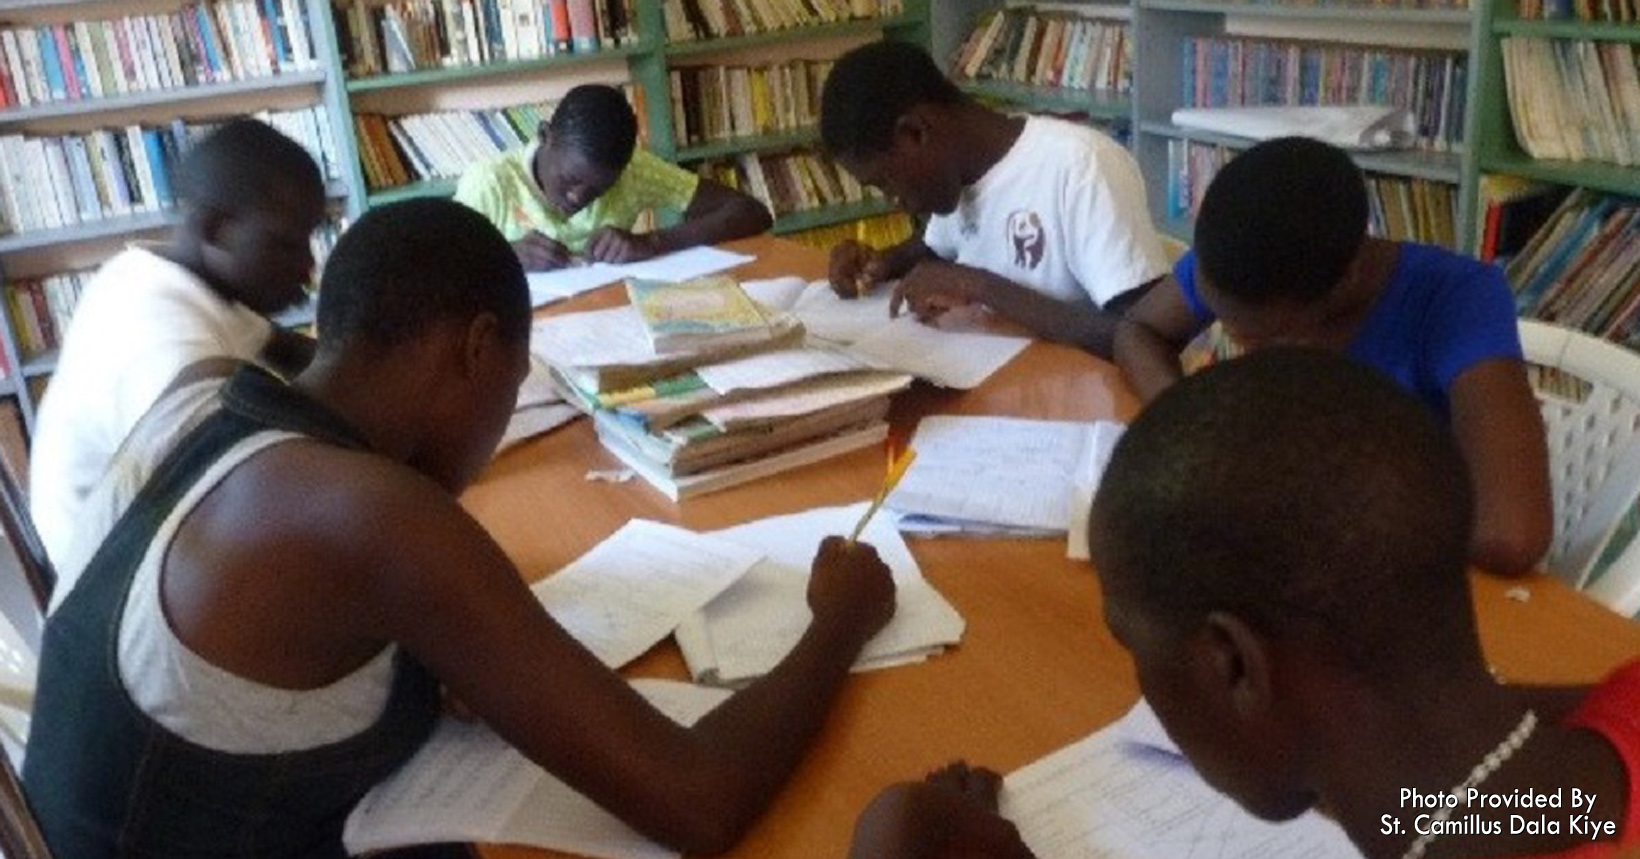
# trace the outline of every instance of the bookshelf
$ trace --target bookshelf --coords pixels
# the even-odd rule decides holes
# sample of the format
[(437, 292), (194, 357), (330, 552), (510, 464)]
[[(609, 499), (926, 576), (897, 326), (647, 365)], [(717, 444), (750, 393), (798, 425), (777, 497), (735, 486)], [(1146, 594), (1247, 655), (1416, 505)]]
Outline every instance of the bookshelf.
[[(28, 302), (39, 281), (64, 281), (56, 274), (93, 268), (130, 238), (153, 237), (177, 222), (170, 198), (156, 180), (176, 151), (140, 148), (153, 131), (167, 144), (184, 145), (199, 125), (236, 115), (272, 110), (274, 124), (308, 146), (327, 173), (327, 195), (337, 207), (352, 205), (356, 185), (348, 180), (336, 146), (345, 135), (333, 106), (342, 84), (334, 72), (334, 41), (317, 37), (330, 16), (327, 0), (262, 0), (228, 9), (218, 0), (156, 0), (138, 6), (106, 0), (2, 0), (0, 10), (0, 163), (11, 163), (10, 172), (0, 176), (9, 231), (0, 236), (0, 270), (4, 275), (4, 324), (0, 326), (0, 358), (9, 370), (0, 384), (5, 407), (31, 434), (40, 391), (56, 364), (55, 342), (71, 313), (74, 291), (56, 292), (49, 308), (42, 296)], [(41, 170), (28, 146), (65, 150), (71, 174)], [(84, 148), (89, 172), (74, 163), (74, 147)], [(68, 176), (66, 197), (53, 194), (64, 174)], [(51, 64), (43, 50), (51, 43), (59, 47)]]

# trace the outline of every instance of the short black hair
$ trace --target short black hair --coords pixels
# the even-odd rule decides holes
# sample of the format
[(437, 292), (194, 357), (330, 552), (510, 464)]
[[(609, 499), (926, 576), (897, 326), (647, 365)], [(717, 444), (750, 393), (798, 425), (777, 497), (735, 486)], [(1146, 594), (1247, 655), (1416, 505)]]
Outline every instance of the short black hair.
[(1232, 158), (1213, 178), (1203, 198), (1193, 234), (1197, 262), (1216, 290), (1255, 307), (1277, 299), (1308, 303), (1322, 298), (1340, 281), (1365, 239), (1368, 219), (1368, 202), (1362, 174), (1344, 151), (1310, 138), (1286, 137), (1261, 143)]
[(275, 193), (297, 191), (313, 199), (323, 200), (324, 184), (320, 170), (313, 158), (301, 145), (266, 123), (251, 118), (239, 118), (224, 123), (185, 151), (176, 168), (174, 183), (176, 194), (184, 204), (229, 213), (251, 210), (267, 206)]
[(907, 42), (887, 40), (860, 46), (837, 59), (823, 86), (820, 125), (823, 146), (832, 157), (856, 157), (884, 152), (891, 147), (895, 123), (916, 104), (929, 103), (951, 105), (967, 101), (959, 89), (947, 79), (924, 49)]
[(584, 84), (572, 88), (558, 104), (547, 123), (553, 144), (572, 147), (598, 165), (614, 170), (624, 169), (636, 149), (637, 125), (635, 113), (620, 89), (604, 84)]
[(332, 351), (360, 341), (387, 348), (416, 337), (437, 322), (450, 319), (467, 320), (487, 311), (496, 317), (503, 335), (511, 339), (527, 339), (530, 323), (530, 305), (524, 272), (510, 245), (487, 219), (457, 202), (439, 199), (415, 199), (374, 207), (346, 229), (323, 267), (316, 321), (321, 351)]
[(1302, 637), (1359, 675), (1391, 683), (1413, 671), (1440, 671), (1479, 656), (1466, 574), (1473, 505), (1467, 470), (1453, 440), (1418, 401), (1371, 368), (1326, 351), (1277, 347), (1215, 365), (1175, 384), (1141, 413), (1117, 444), (1097, 493), (1090, 540), (1102, 579), (1116, 578), (1142, 614), (1179, 633), (1194, 630), (1210, 612), (1225, 611), (1274, 638)]

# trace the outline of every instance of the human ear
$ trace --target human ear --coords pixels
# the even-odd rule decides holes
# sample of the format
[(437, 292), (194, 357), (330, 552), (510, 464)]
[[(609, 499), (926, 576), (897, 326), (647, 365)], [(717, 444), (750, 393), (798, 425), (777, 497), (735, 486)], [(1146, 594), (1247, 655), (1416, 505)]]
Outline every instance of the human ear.
[(499, 324), (496, 315), (486, 311), (478, 314), (466, 324), (462, 346), (462, 368), (466, 377), (470, 379), (479, 378), (488, 371), (488, 366), (494, 359), (494, 352), (500, 347)]
[(1233, 714), (1240, 719), (1256, 719), (1269, 710), (1272, 696), (1272, 664), (1268, 645), (1263, 637), (1238, 617), (1225, 612), (1212, 612), (1205, 618), (1203, 634), (1209, 670), (1213, 673), (1212, 680), (1223, 692)]
[(902, 140), (914, 146), (923, 146), (930, 140), (931, 127), (927, 117), (918, 108), (913, 108), (896, 119), (894, 127), (894, 136), (896, 141)]

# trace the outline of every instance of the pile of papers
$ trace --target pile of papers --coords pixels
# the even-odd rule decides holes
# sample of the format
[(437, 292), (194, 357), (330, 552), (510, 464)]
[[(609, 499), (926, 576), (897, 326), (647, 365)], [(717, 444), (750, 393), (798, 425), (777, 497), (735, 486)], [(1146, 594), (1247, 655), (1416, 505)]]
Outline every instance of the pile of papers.
[(581, 415), (579, 410), (565, 402), (553, 384), (549, 370), (542, 362), (532, 357), (529, 372), (519, 389), (514, 412), (498, 444), (497, 455), (528, 439), (545, 433)]
[[(823, 537), (848, 532), (865, 508), (863, 504), (768, 519), (707, 535), (651, 521), (635, 520), (531, 590), (555, 620), (606, 666), (620, 668), (672, 634), (695, 639), (685, 650), (692, 674), (726, 682), (744, 680), (769, 671), (795, 645), (810, 621), (805, 594), (810, 564)], [(360, 801), (346, 823), (343, 838), (350, 855), (413, 844), (451, 841), (524, 844), (606, 859), (667, 859), (681, 855), (647, 839), (545, 771), (481, 723), (445, 718), (414, 757)], [(958, 642), (965, 626), (950, 604), (925, 581), (893, 527), (869, 527), (862, 538), (873, 543), (892, 570), (897, 586), (895, 616), (866, 646), (855, 670), (916, 662)], [(681, 724), (692, 724), (728, 697), (728, 690), (666, 681), (636, 680), (632, 685), (662, 712)]]
[(630, 306), (559, 316), (536, 323), (531, 349), (550, 366), (555, 378), (570, 400), (593, 415), (600, 441), (629, 467), (674, 500), (722, 488), (879, 443), (886, 437), (889, 395), (910, 385), (910, 374), (884, 370), (823, 344), (807, 345), (802, 326), (793, 315), (765, 307), (769, 329), (753, 341), (675, 352), (657, 352), (638, 308)]
[[(676, 638), (692, 676), (698, 681), (716, 684), (740, 684), (770, 671), (798, 641), (812, 618), (805, 597), (816, 544), (827, 534), (848, 534), (868, 506), (864, 504), (820, 509), (758, 521), (716, 532), (715, 537), (762, 552), (764, 556), (745, 576), (677, 627)], [(959, 642), (966, 625), (953, 607), (924, 578), (901, 536), (890, 522), (875, 517), (860, 538), (873, 546), (892, 572), (896, 586), (896, 612), (891, 622), (866, 645), (855, 667), (856, 671), (920, 662)]]
[(1093, 856), (1127, 859), (1180, 859), (1184, 857), (1258, 857), (1262, 859), (1359, 859), (1360, 854), (1335, 822), (1312, 811), (1290, 821), (1275, 823), (1259, 820), (1203, 781), (1167, 735), (1148, 703), (1141, 700), (1129, 713), (1115, 723), (1006, 776), (999, 799), (1000, 813), (1015, 823), (1028, 847), (1039, 859), (1071, 859)]
[(538, 307), (629, 278), (665, 280), (684, 280), (715, 273), (752, 261), (754, 257), (707, 246), (697, 246), (639, 262), (619, 264), (601, 263), (580, 264), (549, 271), (527, 273), (532, 306)]
[(1123, 425), (1107, 421), (1085, 423), (990, 416), (931, 416), (921, 421), (911, 443), (918, 456), (884, 505), (898, 514), (902, 532), (931, 536), (948, 534), (1054, 538), (1086, 530), (1086, 508)]
[(938, 386), (966, 390), (978, 386), (1030, 344), (1029, 338), (1003, 335), (956, 326), (944, 327), (919, 322), (909, 312), (892, 318), (889, 311), (893, 288), (887, 284), (860, 298), (844, 299), (837, 296), (826, 281), (805, 282), (797, 277), (745, 283), (745, 291), (770, 308), (787, 311), (801, 321), (810, 338), (836, 346), (869, 366), (908, 373)]

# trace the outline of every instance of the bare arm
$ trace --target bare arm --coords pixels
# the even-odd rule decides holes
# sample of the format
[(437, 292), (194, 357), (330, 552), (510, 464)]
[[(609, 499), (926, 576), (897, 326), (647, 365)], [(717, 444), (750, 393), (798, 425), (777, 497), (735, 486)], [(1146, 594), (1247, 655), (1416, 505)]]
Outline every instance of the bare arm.
[(680, 224), (648, 233), (634, 233), (615, 227), (602, 227), (588, 239), (586, 252), (589, 259), (615, 263), (635, 261), (703, 244), (712, 244), (759, 234), (769, 229), (773, 222), (768, 210), (754, 198), (709, 179), (701, 178)]
[(690, 728), (680, 727), (650, 707), (617, 675), (602, 665), (542, 610), (505, 557), (484, 532), (449, 499), (432, 489), (419, 499), (400, 494), (391, 502), (395, 534), (416, 536), (378, 564), (394, 571), (370, 599), (383, 607), (384, 630), (444, 681), (452, 693), (528, 756), (642, 832), (662, 842), (697, 855), (729, 849), (767, 807), (818, 732), (861, 647), (893, 614), (892, 580), (869, 547), (847, 548), (840, 539), (822, 546), (809, 591), (815, 620), (794, 650), (769, 675), (743, 690)]
[(1553, 526), (1544, 429), (1536, 400), (1518, 360), (1494, 359), (1476, 365), (1456, 377), (1449, 391), (1452, 428), (1468, 466), (1475, 489), (1475, 526), (1471, 550), (1472, 562), (1492, 572), (1511, 576), (1529, 571), (1541, 560), (1551, 540)]
[(1183, 375), (1179, 355), (1187, 344), (1206, 327), (1196, 317), (1184, 300), (1177, 282), (1170, 275), (1165, 277), (1127, 310), (1117, 327), (1113, 340), (1113, 358), (1142, 401), (1149, 402)]

